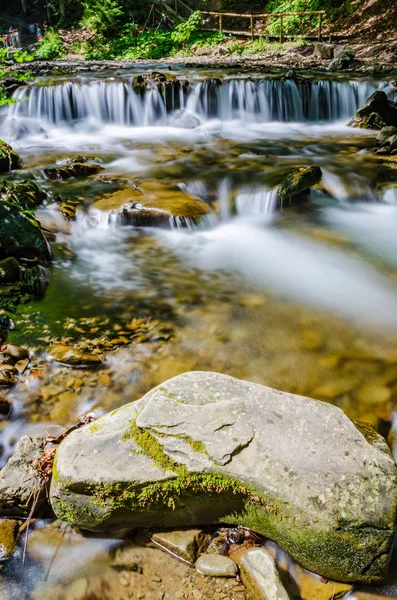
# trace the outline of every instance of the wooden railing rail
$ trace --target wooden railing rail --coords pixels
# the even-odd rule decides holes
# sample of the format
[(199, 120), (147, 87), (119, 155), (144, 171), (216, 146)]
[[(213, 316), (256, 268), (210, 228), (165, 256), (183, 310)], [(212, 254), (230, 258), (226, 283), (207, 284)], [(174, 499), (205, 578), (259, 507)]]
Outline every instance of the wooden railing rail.
[(284, 33), (283, 29), (284, 21), (284, 17), (295, 16), (299, 16), (318, 15), (319, 19), (317, 37), (320, 42), (322, 38), (322, 27), (323, 15), (325, 15), (325, 11), (308, 11), (296, 12), (274, 13), (249, 14), (241, 13), (213, 12), (214, 11), (200, 11), (202, 15), (217, 16), (219, 21), (219, 30), (223, 32), (223, 17), (242, 18), (246, 18), (250, 20), (250, 34), (252, 39), (254, 39), (255, 33), (255, 20), (259, 19), (276, 18), (280, 18), (279, 40), (282, 44), (284, 37)]

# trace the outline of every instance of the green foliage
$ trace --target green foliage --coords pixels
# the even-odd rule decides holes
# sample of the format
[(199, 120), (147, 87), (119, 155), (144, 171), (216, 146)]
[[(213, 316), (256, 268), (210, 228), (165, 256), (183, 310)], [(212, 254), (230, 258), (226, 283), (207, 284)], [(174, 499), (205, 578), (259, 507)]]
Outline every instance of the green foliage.
[[(266, 7), (266, 12), (273, 13), (282, 13), (312, 11), (320, 11), (322, 10), (327, 12), (326, 18), (336, 18), (338, 13), (348, 11), (350, 6), (350, 0), (270, 0)], [(308, 15), (303, 17), (297, 16), (293, 16), (285, 17), (283, 21), (283, 30), (286, 35), (299, 35), (318, 26), (318, 15)], [(276, 18), (268, 23), (267, 30), (268, 34), (278, 35), (280, 30), (280, 19)]]
[(111, 35), (119, 30), (125, 12), (122, 1), (117, 0), (86, 0), (84, 3), (84, 11), (81, 25), (100, 34)]
[(171, 38), (174, 44), (178, 47), (180, 47), (185, 45), (192, 41), (192, 39), (199, 29), (201, 24), (202, 16), (200, 11), (194, 11), (189, 17), (186, 21), (181, 23), (177, 25), (171, 34)]
[(44, 59), (52, 59), (61, 58), (66, 55), (66, 50), (63, 44), (62, 40), (60, 36), (56, 31), (52, 29), (48, 29), (43, 38), (39, 43), (36, 53), (36, 56), (40, 57)]
[(18, 63), (22, 63), (31, 62), (34, 60), (34, 56), (30, 54), (26, 51), (16, 51), (13, 55), (13, 59)]

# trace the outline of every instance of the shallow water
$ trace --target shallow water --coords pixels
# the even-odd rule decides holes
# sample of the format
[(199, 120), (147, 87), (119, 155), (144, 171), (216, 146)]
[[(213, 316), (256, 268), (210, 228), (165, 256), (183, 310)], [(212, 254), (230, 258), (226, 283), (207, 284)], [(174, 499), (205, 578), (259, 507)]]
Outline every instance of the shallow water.
[[(292, 82), (244, 75), (179, 71), (177, 77), (191, 81), (191, 93), (174, 96), (170, 106), (153, 89), (141, 101), (128, 86), (135, 72), (116, 73), (116, 81), (101, 76), (46, 82), (18, 92), (21, 101), (10, 110), (3, 124), (5, 134), (25, 160), (25, 169), (14, 177), (34, 177), (50, 194), (38, 214), (58, 223), (50, 285), (43, 300), (21, 306), (15, 318), (17, 326), (8, 339), (34, 349), (36, 365), (9, 394), (15, 405), (13, 421), (2, 426), (3, 463), (23, 431), (47, 431), (51, 426), (68, 424), (87, 411), (103, 412), (135, 399), (155, 385), (179, 373), (192, 369), (215, 370), (289, 391), (333, 402), (354, 418), (366, 420), (387, 435), (397, 405), (397, 235), (397, 163), (386, 163), (366, 151), (374, 145), (375, 133), (347, 128), (346, 123), (360, 104), (375, 88), (390, 90), (389, 81), (317, 81), (310, 95)], [(211, 210), (199, 225), (174, 219), (166, 229), (122, 227), (115, 213), (102, 213), (91, 207), (98, 199), (134, 185), (152, 184), (153, 180), (164, 191), (177, 190), (206, 200)], [(47, 344), (61, 340), (91, 351), (104, 341), (109, 350), (105, 376), (42, 363)], [(294, 166), (317, 164), (323, 169), (323, 181), (305, 206), (277, 208), (276, 188), (283, 175)], [(43, 177), (43, 167), (74, 153), (98, 159), (105, 171), (88, 179), (51, 183)], [(53, 582), (72, 583), (77, 576), (68, 563), (52, 569)], [(58, 212), (59, 197), (78, 207), (76, 222), (66, 223)], [(5, 598), (16, 598), (19, 590), (14, 577), (18, 556), (7, 570)], [(27, 573), (32, 591), (39, 585), (41, 572), (33, 558)], [(130, 338), (131, 344), (111, 342), (134, 331), (133, 319), (142, 320), (138, 336)], [(223, 81), (214, 94), (210, 75)], [(84, 553), (89, 562), (97, 550), (95, 545)], [(382, 589), (391, 595), (394, 587)]]

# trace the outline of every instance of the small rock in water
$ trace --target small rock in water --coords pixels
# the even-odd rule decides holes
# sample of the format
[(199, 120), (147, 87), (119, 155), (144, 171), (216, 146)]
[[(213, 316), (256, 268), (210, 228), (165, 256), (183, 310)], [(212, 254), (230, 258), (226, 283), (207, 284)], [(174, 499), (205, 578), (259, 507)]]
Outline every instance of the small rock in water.
[(236, 563), (228, 557), (215, 554), (210, 554), (208, 555), (203, 555), (196, 561), (196, 569), (200, 574), (212, 577), (235, 577), (238, 571)]
[(18, 531), (19, 526), (19, 522), (15, 520), (11, 519), (0, 519), (0, 560), (8, 558), (12, 556), (15, 551), (16, 547), (16, 539)]
[(232, 553), (233, 560), (237, 563), (240, 569), (240, 575), (243, 582), (253, 596), (254, 600), (289, 600), (289, 596), (280, 579), (275, 562), (270, 553), (264, 548), (242, 548)]
[(1, 348), (2, 353), (6, 354), (16, 359), (17, 361), (22, 360), (29, 358), (29, 351), (26, 349), (22, 347), (15, 345), (11, 344), (7, 344)]
[(49, 349), (47, 351), (50, 358), (55, 361), (71, 366), (81, 367), (82, 366), (92, 366), (96, 367), (101, 365), (102, 361), (98, 357), (91, 354), (86, 354), (81, 352), (76, 349), (59, 344), (47, 348)]
[(201, 546), (203, 539), (203, 531), (196, 529), (190, 530), (177, 530), (173, 531), (157, 532), (153, 534), (153, 540), (165, 548), (176, 554), (189, 562), (194, 563), (196, 558), (197, 550)]

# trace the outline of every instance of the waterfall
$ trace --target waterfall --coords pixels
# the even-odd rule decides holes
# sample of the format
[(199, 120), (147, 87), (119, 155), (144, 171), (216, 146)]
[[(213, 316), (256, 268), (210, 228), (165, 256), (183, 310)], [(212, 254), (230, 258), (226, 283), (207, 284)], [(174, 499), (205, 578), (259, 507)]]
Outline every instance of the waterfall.
[(277, 204), (278, 194), (277, 188), (271, 190), (255, 189), (247, 189), (242, 191), (236, 196), (235, 203), (236, 211), (238, 215), (253, 216), (261, 215), (268, 216), (273, 215)]
[(8, 109), (7, 119), (25, 125), (29, 121), (59, 126), (72, 126), (87, 122), (138, 127), (169, 124), (168, 117), (176, 110), (187, 110), (205, 120), (215, 118), (223, 121), (240, 120), (247, 122), (296, 121), (294, 122), (348, 119), (377, 87), (375, 83), (367, 81), (303, 80), (264, 79), (211, 79), (192, 83), (189, 92), (184, 93), (178, 80), (171, 90), (160, 86), (147, 89), (142, 96), (137, 94), (130, 83), (125, 81), (105, 80), (71, 81), (47, 85), (35, 84), (19, 88), (14, 95), (16, 103)]

